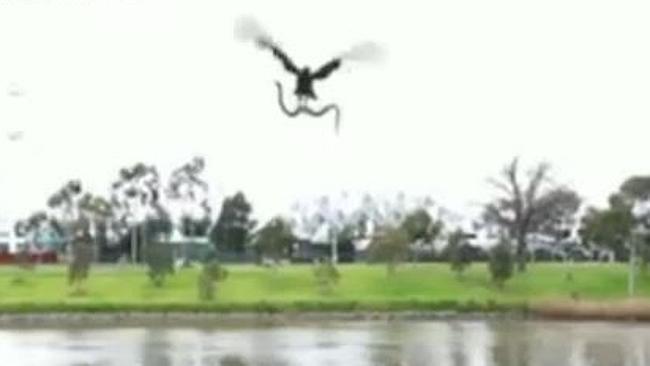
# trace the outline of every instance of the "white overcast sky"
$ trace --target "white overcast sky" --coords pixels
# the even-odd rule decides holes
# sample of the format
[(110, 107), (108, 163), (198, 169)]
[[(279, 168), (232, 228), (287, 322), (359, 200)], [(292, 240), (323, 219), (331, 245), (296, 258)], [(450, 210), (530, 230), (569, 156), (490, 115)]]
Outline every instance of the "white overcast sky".
[[(105, 193), (120, 167), (140, 161), (158, 165), (164, 172), (200, 153), (207, 159), (209, 181), (220, 194), (243, 190), (251, 199), (259, 216), (286, 211), (295, 199), (312, 195), (348, 191), (427, 193), (447, 208), (469, 215), (491, 194), (486, 180), (517, 154), (528, 164), (544, 159), (552, 163), (557, 180), (572, 186), (592, 204), (601, 204), (627, 175), (648, 173), (648, 138), (650, 111), (650, 4), (647, 0), (441, 1), (347, 1), (49, 0), (0, 0), (0, 172), (0, 216), (19, 216), (43, 206), (47, 196), (69, 178), (81, 178), (94, 192)], [(298, 63), (315, 67), (359, 41), (373, 40), (384, 45), (388, 56), (382, 64), (349, 63), (315, 88), (321, 103), (338, 102), (343, 111), (340, 137), (334, 137), (331, 117), (288, 119), (278, 110), (273, 80), (280, 79), (292, 90), (292, 80), (269, 54), (233, 38), (234, 21), (242, 15), (255, 16)], [(24, 140), (12, 143), (3, 135), (12, 130), (25, 130)], [(16, 88), (23, 96), (10, 96)]]

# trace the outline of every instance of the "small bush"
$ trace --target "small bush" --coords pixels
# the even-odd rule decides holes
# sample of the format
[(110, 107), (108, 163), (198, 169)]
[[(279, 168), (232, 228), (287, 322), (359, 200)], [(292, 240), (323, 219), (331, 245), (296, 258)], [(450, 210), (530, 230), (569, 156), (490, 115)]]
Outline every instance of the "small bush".
[(338, 282), (340, 275), (336, 267), (329, 261), (324, 261), (315, 265), (313, 273), (320, 293), (324, 295), (332, 293), (334, 287)]
[(449, 258), (452, 270), (456, 273), (459, 278), (462, 278), (463, 272), (471, 263), (471, 249), (465, 239), (464, 234), (461, 230), (457, 230), (451, 234), (448, 240), (448, 246)]
[(513, 256), (510, 243), (503, 239), (502, 238), (501, 242), (491, 249), (490, 253), (489, 270), (493, 280), (499, 288), (503, 288), (504, 282), (512, 276), (514, 268), (514, 256)]
[(69, 285), (74, 286), (72, 295), (84, 295), (86, 291), (83, 287), (83, 285), (88, 276), (91, 262), (93, 257), (93, 246), (89, 241), (83, 240), (76, 240), (73, 242), (72, 251), (73, 257), (68, 268), (68, 281)]
[(166, 276), (174, 273), (173, 259), (172, 246), (162, 243), (150, 243), (146, 249), (146, 262), (149, 268), (148, 275), (155, 286), (160, 288), (163, 284)]
[(223, 281), (228, 277), (228, 273), (226, 269), (217, 262), (213, 260), (204, 264), (198, 279), (198, 283), (199, 299), (206, 301), (213, 300), (216, 296), (216, 283)]
[(385, 227), (380, 229), (380, 234), (373, 238), (368, 249), (369, 259), (373, 262), (382, 262), (387, 264), (387, 275), (391, 276), (395, 273), (397, 265), (402, 262), (408, 257), (409, 249), (409, 239), (405, 231), (401, 228), (389, 227)]
[(20, 285), (25, 284), (28, 274), (32, 272), (36, 265), (32, 262), (27, 248), (22, 248), (15, 254), (15, 261), (18, 268), (13, 279), (12, 280), (12, 284), (16, 285)]

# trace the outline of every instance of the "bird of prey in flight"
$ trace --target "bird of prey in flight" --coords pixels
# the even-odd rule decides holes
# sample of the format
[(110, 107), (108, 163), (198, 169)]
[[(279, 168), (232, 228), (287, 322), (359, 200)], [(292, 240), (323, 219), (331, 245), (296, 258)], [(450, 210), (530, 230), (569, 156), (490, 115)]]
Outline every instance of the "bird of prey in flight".
[(326, 79), (330, 74), (341, 66), (342, 60), (340, 57), (335, 58), (323, 65), (317, 70), (313, 72), (307, 65), (299, 69), (292, 60), (288, 57), (286, 53), (268, 39), (264, 38), (260, 38), (256, 40), (259, 47), (263, 49), (270, 49), (273, 55), (281, 61), (286, 71), (296, 76), (296, 85), (294, 93), (298, 99), (300, 105), (306, 105), (309, 99), (318, 99), (314, 91), (313, 86), (314, 81)]
[(318, 99), (314, 89), (314, 82), (323, 80), (330, 76), (334, 71), (340, 68), (344, 60), (365, 61), (375, 61), (381, 58), (383, 52), (377, 44), (370, 42), (361, 43), (329, 61), (313, 72), (308, 66), (299, 68), (293, 61), (261, 26), (253, 18), (242, 18), (236, 23), (235, 32), (236, 37), (244, 41), (253, 40), (260, 49), (269, 50), (282, 64), (285, 70), (296, 77), (296, 85), (293, 93), (297, 97), (298, 105), (294, 110), (289, 109), (284, 102), (282, 84), (277, 81), (275, 82), (278, 92), (278, 102), (283, 112), (290, 117), (295, 117), (303, 113), (315, 117), (320, 117), (331, 111), (335, 112), (335, 132), (338, 133), (340, 116), (340, 107), (336, 104), (328, 104), (319, 109), (309, 108), (308, 101)]

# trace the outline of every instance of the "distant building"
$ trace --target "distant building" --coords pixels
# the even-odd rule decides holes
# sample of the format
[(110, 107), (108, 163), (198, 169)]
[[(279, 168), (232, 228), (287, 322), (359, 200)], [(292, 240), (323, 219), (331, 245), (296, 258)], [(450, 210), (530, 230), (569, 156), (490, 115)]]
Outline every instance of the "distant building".
[(4, 219), (0, 219), (0, 253), (7, 252), (11, 253), (15, 253), (20, 246), (26, 242), (23, 238), (16, 236), (14, 229), (15, 224), (15, 220)]
[(208, 237), (206, 236), (185, 236), (179, 229), (175, 227), (172, 232), (167, 242), (174, 247), (174, 254), (175, 258), (184, 258), (193, 261), (205, 259), (213, 250), (213, 246)]
[(327, 242), (315, 242), (308, 239), (297, 239), (293, 244), (291, 250), (291, 260), (294, 262), (301, 262), (310, 263), (325, 258), (329, 258), (331, 255), (331, 243)]
[(59, 233), (55, 230), (51, 228), (45, 228), (37, 233), (30, 239), (31, 243), (29, 243), (32, 250), (49, 251), (61, 251), (64, 247), (66, 243), (66, 238)]

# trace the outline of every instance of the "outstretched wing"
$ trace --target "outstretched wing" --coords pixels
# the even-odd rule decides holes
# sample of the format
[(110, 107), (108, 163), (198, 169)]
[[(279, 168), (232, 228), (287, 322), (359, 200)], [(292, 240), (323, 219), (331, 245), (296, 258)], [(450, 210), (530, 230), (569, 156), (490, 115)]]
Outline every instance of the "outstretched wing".
[(340, 58), (336, 58), (327, 63), (314, 73), (312, 74), (312, 78), (315, 79), (324, 79), (330, 75), (333, 71), (339, 68), (341, 64), (341, 60)]
[(296, 66), (293, 62), (281, 49), (276, 46), (272, 45), (270, 45), (270, 47), (274, 56), (280, 60), (283, 64), (284, 68), (289, 72), (294, 74), (298, 74), (299, 72), (298, 68)]

